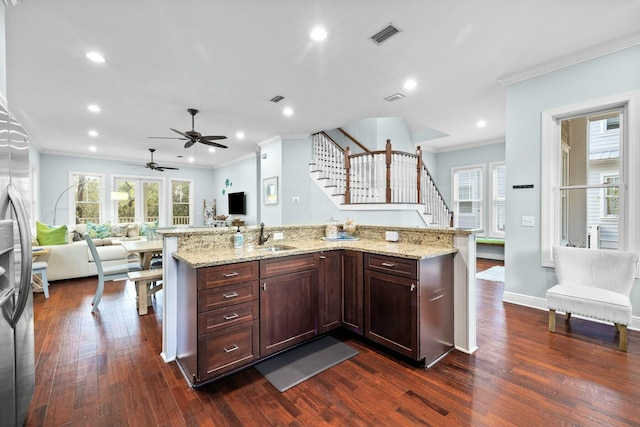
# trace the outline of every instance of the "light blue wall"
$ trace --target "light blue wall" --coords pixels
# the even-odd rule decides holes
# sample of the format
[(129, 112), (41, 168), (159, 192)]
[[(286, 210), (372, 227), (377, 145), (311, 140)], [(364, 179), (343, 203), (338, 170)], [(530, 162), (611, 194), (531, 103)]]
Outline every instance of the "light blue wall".
[[(69, 171), (77, 172), (100, 173), (105, 175), (106, 183), (111, 183), (113, 175), (118, 174), (122, 175), (159, 178), (164, 176), (167, 200), (170, 200), (170, 178), (194, 180), (195, 204), (194, 225), (203, 225), (203, 200), (213, 198), (213, 171), (209, 169), (189, 168), (181, 167), (179, 171), (171, 171), (159, 172), (144, 168), (138, 168), (126, 165), (125, 162), (78, 157), (40, 154), (40, 189), (39, 193), (40, 203), (38, 219), (45, 223), (52, 223), (54, 214), (54, 208), (56, 200), (63, 190), (69, 187)], [(69, 215), (68, 208), (68, 197), (64, 196), (60, 199), (55, 221), (59, 224), (67, 224)], [(169, 223), (170, 209), (167, 207), (167, 216), (164, 220), (165, 225)], [(111, 221), (109, 209), (106, 209), (106, 216), (105, 221)]]
[(282, 211), (282, 224), (308, 224), (312, 223), (312, 215), (309, 207), (312, 202), (309, 186), (312, 184), (309, 172), (310, 169), (309, 164), (312, 160), (312, 144), (311, 136), (307, 138), (291, 138), (282, 140), (282, 181), (281, 185), (282, 193), (281, 201)]
[(278, 177), (278, 204), (273, 204), (265, 205), (262, 200), (262, 191), (260, 191), (260, 196), (259, 200), (260, 206), (260, 221), (268, 225), (283, 225), (283, 213), (282, 202), (283, 198), (282, 191), (283, 181), (282, 177), (284, 162), (282, 158), (282, 141), (279, 137), (266, 143), (261, 146), (260, 171), (260, 188), (262, 188), (262, 180), (266, 178)]
[[(411, 130), (404, 119), (397, 117), (385, 117), (381, 118), (367, 118), (342, 127), (346, 131), (357, 140), (372, 151), (378, 151), (385, 150), (387, 139), (390, 139), (394, 150), (399, 151), (403, 151), (411, 153), (415, 152)], [(360, 152), (354, 149), (353, 152)], [(347, 144), (351, 146), (355, 144)]]
[[(453, 168), (475, 165), (480, 165), (484, 168), (483, 197), (485, 201), (483, 208), (483, 229), (488, 230), (489, 224), (491, 188), (490, 163), (505, 161), (505, 143), (498, 143), (477, 147), (439, 153), (436, 156), (437, 171), (435, 175), (432, 172), (437, 185), (450, 208), (452, 208), (452, 202), (453, 194), (451, 185), (452, 169)], [(509, 173), (509, 168), (507, 168), (507, 176)]]
[[(508, 244), (505, 249), (506, 278), (504, 291), (545, 299), (546, 290), (555, 284), (554, 269), (541, 267), (540, 226), (541, 204), (540, 196), (541, 167), (541, 136), (541, 113), (546, 110), (640, 89), (640, 46), (631, 48), (524, 81), (507, 87), (506, 108), (507, 213), (506, 226), (508, 233)], [(638, 316), (640, 305), (640, 292), (637, 285), (632, 294), (632, 303), (636, 308), (633, 313)], [(523, 215), (535, 217), (535, 227), (521, 227), (521, 219)], [(511, 189), (516, 184), (535, 184), (533, 189)]]
[(256, 225), (258, 222), (258, 203), (260, 199), (260, 189), (258, 185), (256, 163), (257, 154), (256, 154), (228, 164), (213, 171), (213, 179), (211, 187), (211, 196), (206, 200), (210, 203), (212, 202), (211, 198), (216, 199), (216, 211), (217, 215), (228, 215), (228, 193), (240, 192), (244, 192), (246, 196), (247, 210), (247, 215), (233, 215), (233, 218), (238, 218), (245, 221), (246, 225)]

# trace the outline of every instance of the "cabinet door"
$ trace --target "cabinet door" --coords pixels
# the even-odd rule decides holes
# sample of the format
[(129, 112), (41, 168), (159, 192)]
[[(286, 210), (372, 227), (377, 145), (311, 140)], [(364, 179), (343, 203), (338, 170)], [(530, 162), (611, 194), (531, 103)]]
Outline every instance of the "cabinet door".
[(363, 336), (364, 329), (363, 326), (364, 317), (363, 312), (363, 254), (360, 252), (344, 250), (342, 254), (342, 327)]
[(340, 326), (341, 312), (341, 260), (339, 251), (329, 251), (316, 254), (318, 268), (319, 278), (319, 333), (327, 332)]
[(407, 356), (415, 359), (417, 355), (417, 284), (416, 280), (369, 270), (365, 270), (364, 276), (365, 294), (364, 302), (365, 320), (365, 337)]
[(260, 348), (262, 357), (279, 351), (313, 337), (317, 334), (318, 311), (318, 274), (316, 270), (302, 272), (260, 280)]

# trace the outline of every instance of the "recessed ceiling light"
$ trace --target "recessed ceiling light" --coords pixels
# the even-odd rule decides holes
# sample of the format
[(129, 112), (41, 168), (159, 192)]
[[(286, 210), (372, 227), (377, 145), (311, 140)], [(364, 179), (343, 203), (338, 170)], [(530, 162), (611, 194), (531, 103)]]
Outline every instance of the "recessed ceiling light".
[(283, 114), (287, 116), (289, 116), (293, 115), (293, 109), (289, 107), (287, 107), (283, 109)]
[(242, 133), (241, 131), (236, 133), (236, 138), (239, 139), (244, 139), (245, 135), (243, 131)]
[(310, 34), (311, 39), (315, 41), (320, 41), (325, 40), (327, 36), (327, 32), (322, 28), (321, 27), (317, 27), (312, 30)]
[(195, 158), (191, 156), (188, 158), (188, 161), (192, 163), (195, 162)]
[(214, 147), (209, 147), (208, 150), (210, 153), (215, 153), (215, 151), (216, 151)]
[(415, 80), (411, 79), (407, 80), (406, 80), (403, 87), (407, 90), (412, 90), (416, 88), (417, 84), (417, 83)]
[(486, 126), (487, 124), (487, 122), (485, 120), (481, 119), (482, 120), (478, 120), (476, 124), (477, 127), (482, 128)]
[(97, 137), (99, 135), (97, 131), (95, 130), (89, 130), (88, 133), (89, 136), (93, 137)]
[(97, 113), (101, 111), (101, 109), (98, 105), (94, 104), (91, 104), (87, 106), (88, 110), (94, 113)]
[(95, 51), (91, 51), (91, 52), (86, 53), (86, 57), (90, 60), (96, 63), (102, 63), (106, 62), (106, 61), (105, 57), (101, 54)]
[(89, 147), (89, 151), (94, 152), (98, 151), (96, 150), (98, 149), (94, 146), (89, 146), (88, 149)]

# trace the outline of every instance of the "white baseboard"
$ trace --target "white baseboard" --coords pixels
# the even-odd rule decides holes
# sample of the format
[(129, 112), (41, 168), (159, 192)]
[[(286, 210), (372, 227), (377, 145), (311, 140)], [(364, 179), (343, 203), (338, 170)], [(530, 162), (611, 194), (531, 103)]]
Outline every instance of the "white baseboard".
[[(545, 298), (532, 297), (530, 296), (505, 291), (503, 297), (503, 302), (505, 302), (528, 307), (544, 311), (548, 311), (548, 309)], [(640, 330), (640, 317), (633, 315), (631, 324), (627, 328), (631, 330)], [(608, 322), (604, 322), (596, 319), (575, 315), (573, 317), (584, 319), (601, 323), (608, 324)]]

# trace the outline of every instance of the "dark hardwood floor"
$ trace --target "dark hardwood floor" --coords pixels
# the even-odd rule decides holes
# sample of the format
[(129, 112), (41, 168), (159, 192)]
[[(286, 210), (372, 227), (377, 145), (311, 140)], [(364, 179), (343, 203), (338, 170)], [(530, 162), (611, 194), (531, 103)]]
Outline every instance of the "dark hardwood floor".
[[(477, 281), (478, 351), (471, 356), (454, 350), (431, 369), (423, 370), (347, 334), (338, 336), (359, 351), (360, 354), (281, 394), (252, 367), (197, 390), (190, 390), (175, 363), (164, 364), (161, 359), (161, 293), (147, 316), (137, 316), (132, 285), (124, 282), (108, 282), (98, 314), (92, 314), (90, 303), (97, 282), (94, 278), (52, 283), (50, 299), (35, 293), (36, 388), (26, 425), (137, 426), (339, 425), (358, 426), (416, 425), (533, 426), (573, 425), (590, 426), (640, 425), (640, 332), (629, 331), (629, 353), (618, 352), (614, 327), (573, 318), (569, 327), (559, 316), (556, 334), (547, 332), (547, 312), (501, 302), (504, 285), (499, 282)], [(478, 260), (478, 272), (496, 264), (492, 261)]]

